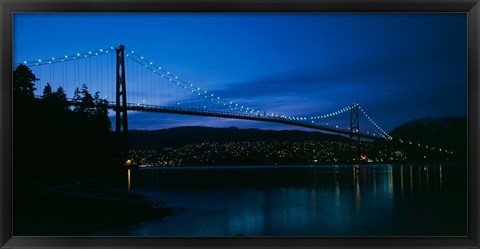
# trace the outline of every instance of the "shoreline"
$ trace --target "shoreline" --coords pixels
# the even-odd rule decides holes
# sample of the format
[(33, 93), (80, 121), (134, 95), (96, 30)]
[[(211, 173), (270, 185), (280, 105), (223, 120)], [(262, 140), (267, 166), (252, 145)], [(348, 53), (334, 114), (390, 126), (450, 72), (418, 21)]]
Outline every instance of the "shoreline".
[(466, 163), (460, 162), (446, 162), (444, 163), (368, 163), (346, 164), (328, 164), (294, 165), (209, 165), (187, 166), (153, 166), (139, 167), (134, 170), (143, 170), (166, 169), (176, 169), (180, 170), (182, 169), (186, 170), (193, 169), (264, 169), (287, 168), (327, 168), (338, 167), (342, 168), (358, 166), (366, 167), (387, 166), (408, 166), (412, 165), (419, 166), (426, 166), (430, 165), (435, 166), (441, 165), (442, 166), (454, 166), (463, 165)]
[(128, 192), (117, 187), (101, 187), (78, 182), (55, 188), (51, 188), (29, 191), (23, 191), (15, 195), (16, 199), (14, 209), (14, 232), (16, 236), (88, 236), (106, 231), (117, 230), (139, 225), (145, 222), (156, 221), (160, 220), (167, 216), (173, 215), (180, 211), (166, 206), (166, 202), (149, 200), (141, 194)]

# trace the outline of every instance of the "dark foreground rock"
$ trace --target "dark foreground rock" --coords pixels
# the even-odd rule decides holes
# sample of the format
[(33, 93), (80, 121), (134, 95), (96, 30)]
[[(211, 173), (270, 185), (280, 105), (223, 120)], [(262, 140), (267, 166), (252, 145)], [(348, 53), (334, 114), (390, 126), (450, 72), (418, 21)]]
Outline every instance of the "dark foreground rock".
[(77, 183), (54, 189), (47, 189), (17, 193), (14, 202), (14, 236), (84, 236), (94, 234), (102, 231), (117, 230), (151, 221), (159, 220), (166, 216), (174, 214), (174, 209), (166, 207), (164, 202), (155, 202), (147, 199), (141, 195), (114, 188), (98, 187), (82, 185)]

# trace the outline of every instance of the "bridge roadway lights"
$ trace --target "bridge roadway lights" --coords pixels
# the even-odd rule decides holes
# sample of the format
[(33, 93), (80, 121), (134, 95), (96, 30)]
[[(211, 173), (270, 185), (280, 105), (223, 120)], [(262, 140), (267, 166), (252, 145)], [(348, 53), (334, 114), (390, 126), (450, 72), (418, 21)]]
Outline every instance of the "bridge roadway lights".
[[(284, 118), (276, 117), (267, 117), (245, 114), (231, 113), (225, 112), (200, 110), (188, 108), (169, 107), (163, 106), (147, 105), (127, 104), (127, 110), (134, 111), (138, 111), (160, 113), (164, 113), (177, 114), (201, 116), (214, 117), (229, 118), (251, 120), (263, 121), (268, 122), (273, 122), (304, 127), (310, 128), (342, 134), (347, 135), (354, 140), (353, 137), (356, 138), (357, 142), (360, 142), (360, 138), (370, 139), (377, 140), (381, 139), (382, 137), (365, 134), (360, 133), (358, 129), (354, 132), (322, 126), (317, 124), (313, 124), (289, 120)], [(116, 112), (117, 108), (115, 102), (109, 102), (108, 107)]]

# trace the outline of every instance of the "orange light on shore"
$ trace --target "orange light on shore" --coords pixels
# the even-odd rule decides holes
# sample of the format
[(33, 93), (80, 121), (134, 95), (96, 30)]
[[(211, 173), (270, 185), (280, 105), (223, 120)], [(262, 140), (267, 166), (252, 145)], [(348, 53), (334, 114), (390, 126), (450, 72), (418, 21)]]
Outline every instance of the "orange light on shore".
[(130, 159), (128, 159), (125, 163), (125, 165), (129, 166), (130, 164), (131, 166), (131, 162), (132, 163)]

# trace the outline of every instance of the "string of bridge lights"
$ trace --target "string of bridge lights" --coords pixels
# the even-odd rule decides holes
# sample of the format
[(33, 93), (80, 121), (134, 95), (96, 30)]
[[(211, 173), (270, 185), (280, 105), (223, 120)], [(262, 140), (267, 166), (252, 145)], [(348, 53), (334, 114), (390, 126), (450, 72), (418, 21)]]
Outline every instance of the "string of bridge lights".
[[(191, 83), (186, 82), (186, 81), (162, 67), (152, 61), (148, 60), (134, 51), (127, 48), (125, 48), (126, 53), (126, 57), (137, 63), (142, 66), (146, 69), (156, 74), (172, 83), (189, 91), (219, 104), (223, 104), (223, 106), (228, 106), (232, 111), (237, 110), (241, 112), (249, 113), (253, 114), (257, 116), (262, 116), (276, 118), (280, 118), (289, 120), (294, 121), (304, 121), (308, 120), (308, 117), (302, 117), (282, 115), (272, 113), (264, 112), (248, 107), (242, 105), (225, 99), (218, 96), (214, 96), (214, 94), (200, 88)], [(331, 117), (345, 112), (351, 109), (351, 105), (334, 112), (316, 117), (311, 117), (310, 119), (317, 119)]]
[[(125, 54), (125, 56), (142, 65), (147, 69), (156, 74), (179, 86), (205, 98), (224, 106), (228, 106), (232, 111), (236, 110), (247, 113), (263, 116), (289, 118), (288, 116), (282, 115), (276, 115), (273, 113), (262, 112), (246, 106), (223, 99), (218, 96), (214, 96), (214, 94), (188, 83), (182, 79), (154, 63), (137, 54), (132, 50), (125, 48), (125, 51), (130, 52)], [(71, 61), (86, 58), (117, 51), (114, 47), (109, 47), (109, 48), (68, 55), (35, 60), (33, 61), (24, 61), (21, 63), (14, 64), (14, 68), (22, 64), (28, 66), (40, 66)]]
[[(127, 52), (125, 56), (135, 62), (140, 64), (145, 68), (174, 84), (190, 91), (195, 94), (199, 95), (218, 104), (223, 104), (223, 106), (228, 106), (232, 111), (237, 110), (241, 112), (253, 114), (259, 116), (263, 116), (275, 118), (281, 118), (294, 121), (306, 121), (309, 119), (313, 121), (318, 119), (322, 119), (335, 116), (351, 110), (353, 106), (348, 106), (334, 112), (319, 116), (309, 117), (303, 117), (280, 115), (272, 113), (264, 112), (224, 99), (198, 87), (192, 84), (187, 82), (176, 75), (173, 74), (149, 60), (145, 59), (145, 57), (137, 54), (132, 50), (125, 48)], [(23, 64), (27, 66), (40, 66), (71, 61), (86, 58), (117, 51), (113, 46), (108, 48), (69, 55), (44, 59), (40, 59), (33, 61), (25, 61), (14, 65), (16, 66)]]
[(338, 110), (324, 115), (318, 116), (316, 116), (310, 117), (310, 120), (313, 120), (322, 119), (338, 115), (351, 110), (354, 107), (351, 105), (348, 106)]
[(266, 116), (286, 119), (294, 121), (305, 121), (309, 119), (313, 120), (326, 118), (334, 116), (351, 110), (352, 106), (348, 106), (341, 109), (337, 111), (327, 114), (319, 116), (311, 117), (304, 117), (281, 115), (266, 112), (262, 115), (262, 112), (249, 107), (244, 106), (222, 98), (218, 96), (214, 97), (214, 94), (202, 89), (198, 87), (193, 84), (187, 82), (178, 76), (174, 74), (162, 67), (152, 61), (147, 60), (145, 57), (140, 55), (134, 51), (127, 48), (124, 49), (127, 51), (126, 57), (130, 58), (133, 61), (141, 65), (145, 68), (174, 84), (192, 92), (192, 93), (196, 94), (219, 104), (223, 104), (223, 106), (228, 106), (232, 110), (238, 110), (241, 112), (250, 113), (255, 115)]
[[(382, 133), (384, 138), (388, 140), (393, 140), (393, 137), (391, 136), (387, 133), (375, 123), (375, 122), (364, 110), (361, 106), (357, 104), (362, 113), (378, 130)], [(402, 143), (407, 143), (410, 145), (414, 145), (414, 142), (410, 141), (406, 142), (401, 139), (398, 139), (398, 142)], [(449, 151), (445, 149), (438, 148), (438, 151), (453, 154), (453, 151)], [(436, 150), (436, 148), (432, 146), (424, 145), (425, 148), (428, 149), (432, 150)], [(424, 147), (420, 143), (416, 143), (418, 147)]]
[(352, 106), (349, 106), (345, 107), (336, 111), (323, 115), (319, 116), (303, 117), (291, 116), (293, 117), (282, 116), (290, 120), (303, 121), (311, 120), (312, 124), (313, 123), (318, 119), (322, 119), (335, 116), (339, 114), (341, 114), (348, 111), (352, 108)]
[[(319, 120), (335, 116), (349, 111), (356, 106), (360, 109), (362, 113), (374, 126), (385, 139), (390, 140), (394, 138), (384, 131), (363, 109), (359, 104), (350, 105), (330, 113), (318, 116), (304, 117), (281, 115), (272, 113), (262, 112), (246, 106), (224, 99), (183, 80), (179, 77), (171, 73), (165, 69), (137, 54), (132, 50), (125, 48), (126, 53), (125, 56), (135, 62), (143, 66), (147, 69), (174, 84), (190, 91), (193, 93), (224, 106), (228, 106), (232, 111), (237, 110), (241, 112), (253, 114), (257, 116), (261, 116), (286, 119), (293, 121), (305, 121), (309, 120), (313, 123), (317, 120)], [(24, 61), (21, 63), (14, 64), (14, 68), (20, 65), (31, 66), (38, 66), (49, 65), (57, 63), (62, 63), (70, 61), (92, 57), (104, 54), (108, 54), (117, 50), (113, 47), (112, 47), (87, 52), (35, 60), (33, 61)], [(424, 147), (431, 150), (436, 150), (436, 148), (434, 147), (417, 143), (417, 147)], [(397, 142), (413, 145), (414, 143), (410, 141), (406, 142), (399, 138)], [(438, 151), (453, 154), (453, 151), (449, 151), (444, 149), (439, 148)]]
[[(438, 149), (439, 152), (444, 152), (448, 154), (453, 154), (453, 151), (446, 150), (446, 149), (439, 148), (433, 147), (435, 146), (421, 145), (420, 143), (416, 143), (417, 146), (421, 148), (424, 147), (427, 149), (433, 150), (437, 150)], [(415, 142), (409, 141), (408, 142), (401, 139), (398, 139), (398, 143), (399, 142), (403, 144), (407, 144), (408, 143), (410, 145), (415, 146), (414, 143)]]
[(377, 129), (382, 135), (385, 139), (391, 140), (394, 138), (391, 136), (386, 132), (379, 126), (376, 123), (363, 109), (360, 105), (357, 104), (357, 105), (359, 109), (362, 113)]
[(95, 50), (97, 51), (90, 51), (82, 53), (78, 53), (71, 55), (67, 55), (56, 57), (47, 58), (43, 59), (39, 59), (34, 61), (26, 61), (26, 60), (20, 63), (15, 64), (12, 66), (16, 67), (23, 64), (23, 65), (28, 66), (40, 66), (58, 63), (60, 63), (81, 59), (97, 56), (103, 54), (107, 54), (115, 51), (115, 47), (110, 47), (110, 48)]
[[(313, 124), (315, 120), (319, 120), (336, 116), (352, 110), (353, 108), (358, 106), (358, 107), (367, 118), (377, 129), (377, 133), (379, 133), (381, 137), (386, 138), (384, 139), (392, 140), (393, 138), (376, 124), (365, 112), (360, 106), (359, 104), (354, 103), (354, 104), (347, 106), (336, 111), (331, 112), (327, 114), (316, 116), (295, 118), (295, 120), (306, 120), (310, 119)], [(375, 132), (373, 135), (375, 136)], [(338, 126), (335, 127), (338, 128)]]
[[(233, 111), (235, 110), (256, 115), (263, 115), (261, 111), (225, 99), (215, 95), (214, 94), (195, 85), (187, 82), (178, 76), (174, 74), (162, 67), (152, 61), (147, 60), (145, 57), (140, 55), (134, 51), (127, 48), (124, 48), (127, 52), (125, 56), (135, 62), (141, 65), (146, 69), (159, 76), (180, 87), (182, 87), (190, 92), (199, 96), (203, 96), (204, 98), (229, 108)], [(280, 117), (271, 113), (265, 113), (265, 116)]]

